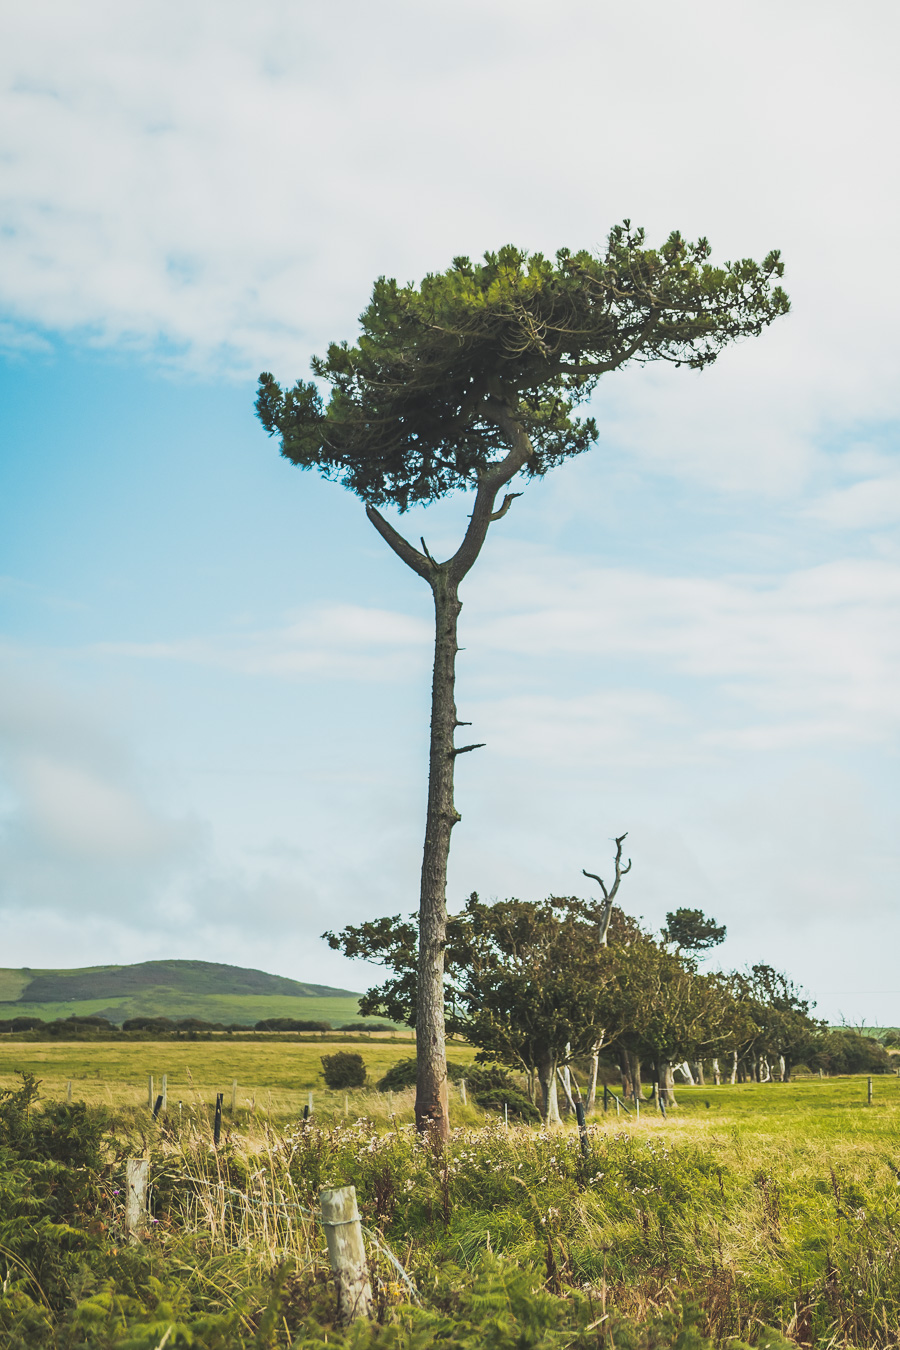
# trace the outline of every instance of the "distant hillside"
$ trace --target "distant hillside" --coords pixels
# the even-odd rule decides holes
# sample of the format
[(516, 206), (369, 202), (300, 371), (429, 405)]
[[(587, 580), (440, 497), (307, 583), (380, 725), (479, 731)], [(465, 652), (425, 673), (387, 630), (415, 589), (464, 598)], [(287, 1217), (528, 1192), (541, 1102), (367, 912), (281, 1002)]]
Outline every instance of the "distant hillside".
[(46, 1020), (78, 1014), (100, 1014), (117, 1023), (134, 1016), (201, 1017), (209, 1021), (253, 1023), (264, 1018), (281, 1016), (330, 1021), (337, 1024), (359, 1018), (358, 995), (352, 991), (296, 981), (261, 971), (202, 961), (170, 960), (119, 966), (103, 966), (75, 969), (0, 969), (0, 1019), (22, 1015), (42, 1017)]

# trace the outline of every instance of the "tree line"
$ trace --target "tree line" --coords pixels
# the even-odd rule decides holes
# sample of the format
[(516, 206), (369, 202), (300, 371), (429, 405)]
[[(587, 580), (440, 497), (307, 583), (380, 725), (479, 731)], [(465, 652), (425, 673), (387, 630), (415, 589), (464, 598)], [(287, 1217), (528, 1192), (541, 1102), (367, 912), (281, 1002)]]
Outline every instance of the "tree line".
[[(636, 1098), (648, 1078), (664, 1107), (674, 1104), (675, 1075), (679, 1068), (685, 1081), (789, 1081), (798, 1064), (828, 1072), (887, 1071), (891, 1058), (877, 1041), (846, 1029), (834, 1031), (813, 1015), (811, 1002), (789, 977), (763, 962), (739, 972), (702, 971), (701, 956), (723, 940), (727, 929), (698, 909), (680, 908), (667, 914), (665, 928), (655, 934), (612, 902), (623, 875), (622, 836), (617, 840), (616, 877), (608, 890), (599, 877), (603, 901), (556, 895), (535, 903), (512, 898), (486, 904), (473, 892), (459, 913), (448, 917), (445, 951), (444, 1018), (448, 1033), (462, 1036), (479, 1051), (476, 1058), (523, 1071), (546, 1124), (560, 1120), (560, 1104), (573, 1108), (579, 1093), (589, 1109), (594, 1105), (601, 1063), (616, 1065), (625, 1097)], [(323, 935), (333, 949), (386, 967), (389, 978), (362, 996), (361, 1013), (416, 1025), (418, 930), (415, 916), (392, 915)]]

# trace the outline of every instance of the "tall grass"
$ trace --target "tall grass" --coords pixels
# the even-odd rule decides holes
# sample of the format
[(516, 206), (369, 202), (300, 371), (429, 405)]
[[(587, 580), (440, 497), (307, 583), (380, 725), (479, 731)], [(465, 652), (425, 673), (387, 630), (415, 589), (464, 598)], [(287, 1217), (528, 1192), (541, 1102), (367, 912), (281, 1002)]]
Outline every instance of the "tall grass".
[[(0, 1234), (21, 1232), (26, 1273), (8, 1264), (7, 1305), (0, 1293), (0, 1329), (17, 1328), (11, 1346), (156, 1346), (171, 1325), (167, 1349), (185, 1344), (220, 1347), (341, 1345), (317, 1201), (322, 1186), (355, 1184), (371, 1257), (380, 1319), (393, 1349), (431, 1345), (474, 1347), (700, 1346), (703, 1335), (718, 1343), (780, 1344), (771, 1327), (800, 1347), (900, 1347), (900, 1083), (878, 1079), (874, 1106), (866, 1107), (865, 1079), (679, 1092), (680, 1110), (669, 1116), (596, 1116), (583, 1140), (576, 1130), (510, 1127), (456, 1101), (450, 1147), (438, 1150), (412, 1129), (412, 1092), (347, 1094), (318, 1095), (312, 1120), (282, 1119), (263, 1103), (226, 1115), (216, 1148), (207, 1093), (184, 1094), (180, 1115), (170, 1095), (168, 1116), (154, 1121), (146, 1109), (118, 1110), (107, 1124), (106, 1161), (93, 1207), (65, 1217), (78, 1241), (48, 1227), (45, 1241), (60, 1243), (60, 1258), (49, 1266), (28, 1234), (37, 1220), (22, 1198), (21, 1220), (2, 1211), (15, 1188), (0, 1178)], [(140, 1248), (126, 1247), (122, 1225), (124, 1162), (139, 1153), (150, 1157), (152, 1224)], [(59, 1277), (43, 1304), (35, 1290), (50, 1267)], [(55, 1105), (53, 1117), (56, 1141), (68, 1108)], [(354, 1350), (369, 1344), (366, 1330), (355, 1333)], [(50, 1200), (58, 1183), (46, 1164)], [(102, 1316), (103, 1335), (84, 1329)], [(423, 1306), (412, 1312), (412, 1285)], [(12, 1294), (20, 1301), (3, 1322)]]

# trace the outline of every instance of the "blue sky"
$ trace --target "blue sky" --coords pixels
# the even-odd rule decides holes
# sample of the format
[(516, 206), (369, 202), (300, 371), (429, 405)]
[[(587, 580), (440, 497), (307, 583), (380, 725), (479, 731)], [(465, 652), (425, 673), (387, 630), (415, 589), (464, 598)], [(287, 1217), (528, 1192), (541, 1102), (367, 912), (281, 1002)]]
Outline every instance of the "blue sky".
[[(349, 494), (285, 464), (252, 416), (255, 375), (306, 376), (310, 354), (353, 333), (377, 274), (411, 278), (511, 240), (526, 248), (601, 247), (610, 224), (629, 215), (657, 241), (672, 228), (709, 236), (718, 259), (783, 249), (793, 314), (701, 375), (647, 367), (602, 382), (592, 406), (602, 431), (596, 451), (529, 488), (497, 527), (465, 588), (458, 704), (486, 749), (460, 761), (449, 898), (583, 892), (582, 867), (604, 874), (612, 836), (628, 829), (634, 867), (621, 898), (655, 926), (678, 904), (699, 905), (729, 926), (724, 965), (767, 959), (807, 985), (825, 1016), (900, 1023), (897, 758), (900, 589), (897, 341), (896, 8), (892, 3), (664, 4), (413, 3), (120, 5), (90, 0), (80, 7), (40, 2), (4, 19), (0, 56), (0, 616), (0, 964), (42, 966), (181, 956), (246, 963), (302, 978), (362, 988), (367, 972), (322, 948), (321, 929), (415, 906), (423, 819), (430, 623), (427, 589), (386, 550)], [(401, 527), (437, 552), (455, 547), (467, 509), (461, 498), (406, 518)]]

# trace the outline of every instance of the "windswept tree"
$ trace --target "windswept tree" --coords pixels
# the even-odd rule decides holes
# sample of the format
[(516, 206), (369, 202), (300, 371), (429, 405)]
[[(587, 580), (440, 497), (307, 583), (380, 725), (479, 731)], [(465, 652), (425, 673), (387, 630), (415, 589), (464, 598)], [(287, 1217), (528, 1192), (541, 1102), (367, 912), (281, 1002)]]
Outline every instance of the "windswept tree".
[[(778, 254), (713, 267), (706, 239), (690, 244), (675, 232), (658, 248), (646, 248), (644, 233), (627, 223), (613, 228), (602, 256), (562, 249), (553, 260), (507, 246), (477, 265), (460, 256), (445, 273), (427, 276), (419, 288), (383, 278), (376, 283), (356, 345), (335, 344), (311, 363), (315, 380), (283, 389), (268, 372), (260, 377), (256, 411), (268, 433), (279, 436), (283, 455), (302, 468), (313, 468), (356, 493), (385, 543), (430, 587), (436, 612), (428, 795), (418, 921), (417, 1078), (416, 1117), (419, 1128), (446, 1137), (448, 1129), (443, 985), (447, 866), (452, 828), (459, 820), (453, 792), (455, 759), (477, 745), (456, 745), (458, 719), (454, 691), (460, 584), (478, 558), (490, 526), (504, 517), (519, 492), (505, 490), (517, 479), (528, 480), (587, 450), (598, 439), (595, 422), (573, 416), (604, 376), (630, 364), (662, 360), (697, 371), (711, 364), (728, 343), (754, 335), (789, 309), (778, 280), (784, 270)], [(378, 509), (431, 503), (458, 489), (472, 493), (468, 524), (457, 550), (442, 562), (403, 537)]]
[[(548, 1124), (559, 1121), (557, 1084), (561, 1069), (573, 1059), (601, 1047), (623, 1030), (615, 950), (596, 941), (602, 910), (575, 897), (553, 897), (541, 902), (526, 902), (513, 898), (486, 904), (473, 892), (460, 913), (450, 917), (447, 928), (444, 992), (446, 1025), (478, 1049), (478, 1058), (522, 1069), (540, 1086), (542, 1116)], [(391, 973), (384, 983), (367, 991), (360, 1002), (362, 1012), (415, 1024), (417, 1009), (416, 923), (394, 915), (323, 935), (335, 950), (385, 965)]]

